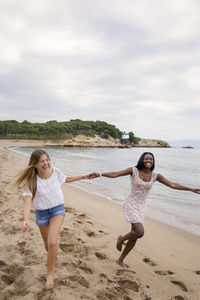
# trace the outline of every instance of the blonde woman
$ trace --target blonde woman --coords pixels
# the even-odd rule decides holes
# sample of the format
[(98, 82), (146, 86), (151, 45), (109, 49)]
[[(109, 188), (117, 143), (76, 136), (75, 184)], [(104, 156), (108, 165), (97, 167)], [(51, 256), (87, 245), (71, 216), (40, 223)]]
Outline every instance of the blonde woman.
[(29, 216), (31, 205), (31, 203), (36, 212), (36, 223), (39, 227), (47, 253), (47, 265), (46, 288), (51, 290), (54, 286), (53, 279), (53, 274), (58, 248), (58, 238), (64, 219), (65, 214), (64, 203), (64, 199), (61, 187), (62, 183), (67, 183), (83, 179), (90, 179), (95, 178), (93, 174), (66, 177), (59, 169), (51, 166), (50, 158), (47, 152), (41, 149), (36, 149), (31, 155), (29, 163), (27, 167), (19, 173), (14, 185), (15, 186), (21, 185), (25, 188), (25, 192), (23, 194), (24, 201), (23, 218), (23, 231), (26, 232), (29, 225)]

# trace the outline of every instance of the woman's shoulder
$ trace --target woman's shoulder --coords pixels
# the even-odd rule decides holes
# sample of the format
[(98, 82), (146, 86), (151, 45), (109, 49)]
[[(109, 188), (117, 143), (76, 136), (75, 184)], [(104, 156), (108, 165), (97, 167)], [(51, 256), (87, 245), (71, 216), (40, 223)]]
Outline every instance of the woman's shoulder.
[(63, 174), (63, 172), (58, 168), (57, 167), (53, 167), (53, 173), (56, 177), (57, 176), (61, 174)]
[(138, 171), (137, 167), (135, 166), (132, 167), (133, 172), (137, 173)]
[(137, 174), (138, 170), (134, 165), (133, 167), (129, 168), (132, 169), (132, 176), (135, 176)]
[(64, 183), (66, 179), (67, 176), (63, 173), (64, 172), (59, 169), (60, 168), (54, 167), (54, 173), (55, 175), (61, 183)]
[(153, 181), (156, 181), (159, 174), (152, 171), (152, 177)]

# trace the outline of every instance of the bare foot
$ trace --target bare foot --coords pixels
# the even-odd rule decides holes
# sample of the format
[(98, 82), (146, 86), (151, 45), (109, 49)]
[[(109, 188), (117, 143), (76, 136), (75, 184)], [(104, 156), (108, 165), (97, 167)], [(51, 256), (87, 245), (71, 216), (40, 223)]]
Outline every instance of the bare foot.
[(49, 290), (54, 288), (54, 285), (52, 275), (47, 275), (46, 282), (46, 286), (45, 284), (46, 289), (48, 289)]
[(122, 249), (122, 245), (123, 243), (122, 238), (121, 234), (118, 238), (116, 246), (116, 247), (120, 252)]
[(118, 260), (115, 262), (121, 266), (121, 267), (125, 269), (129, 268), (130, 267), (126, 264)]

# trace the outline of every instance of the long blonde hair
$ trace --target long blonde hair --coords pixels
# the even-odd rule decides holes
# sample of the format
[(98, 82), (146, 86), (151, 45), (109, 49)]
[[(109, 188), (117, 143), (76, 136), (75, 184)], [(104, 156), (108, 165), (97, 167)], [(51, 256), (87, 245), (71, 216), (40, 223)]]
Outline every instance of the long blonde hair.
[(37, 187), (36, 175), (37, 173), (37, 168), (35, 167), (38, 162), (39, 162), (41, 155), (45, 154), (48, 158), (50, 160), (48, 153), (42, 149), (35, 149), (31, 155), (28, 166), (17, 174), (17, 178), (15, 182), (13, 184), (14, 187), (21, 185), (24, 189), (26, 187), (31, 191), (32, 195), (32, 199), (34, 198), (36, 193)]

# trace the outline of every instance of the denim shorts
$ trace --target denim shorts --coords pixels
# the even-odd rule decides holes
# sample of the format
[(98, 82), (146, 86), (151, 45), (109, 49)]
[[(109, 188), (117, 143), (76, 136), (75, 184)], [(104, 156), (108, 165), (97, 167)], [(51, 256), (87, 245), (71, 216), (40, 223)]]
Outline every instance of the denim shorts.
[(52, 217), (60, 215), (65, 216), (65, 211), (64, 204), (63, 204), (56, 206), (49, 209), (41, 210), (36, 210), (36, 224), (40, 226), (44, 225), (48, 225)]

